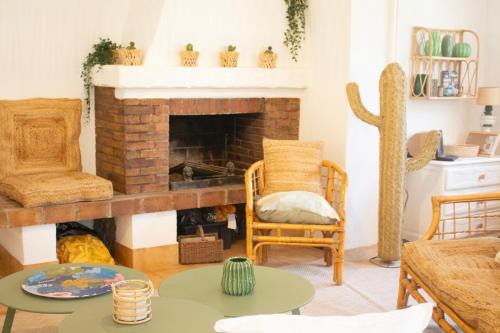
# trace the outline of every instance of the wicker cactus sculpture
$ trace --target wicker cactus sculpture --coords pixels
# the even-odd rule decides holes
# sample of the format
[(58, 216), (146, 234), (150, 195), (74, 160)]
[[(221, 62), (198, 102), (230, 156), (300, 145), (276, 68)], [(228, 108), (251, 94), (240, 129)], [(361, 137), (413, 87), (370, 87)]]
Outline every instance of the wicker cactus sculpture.
[(380, 98), (380, 115), (374, 115), (363, 106), (360, 97), (357, 83), (349, 83), (346, 88), (349, 102), (354, 114), (361, 120), (378, 128), (380, 135), (380, 165), (378, 251), (379, 260), (389, 263), (400, 259), (401, 237), (401, 230), (404, 202), (404, 190), (405, 178), (407, 171), (414, 171), (426, 165), (435, 155), (440, 136), (438, 131), (429, 132), (426, 137), (425, 146), (420, 155), (408, 160), (406, 154), (406, 119), (404, 98), (405, 84), (405, 75), (398, 63), (392, 63), (385, 68), (380, 78), (379, 84)]

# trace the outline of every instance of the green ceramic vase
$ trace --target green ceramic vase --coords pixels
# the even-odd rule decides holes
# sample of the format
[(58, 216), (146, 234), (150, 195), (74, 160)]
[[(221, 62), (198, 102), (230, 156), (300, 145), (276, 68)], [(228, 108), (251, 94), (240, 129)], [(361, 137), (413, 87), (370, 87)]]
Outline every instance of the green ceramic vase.
[(244, 257), (231, 257), (224, 262), (223, 269), (223, 273), (221, 282), (221, 286), (224, 293), (233, 296), (242, 296), (247, 295), (253, 292), (256, 283), (253, 265), (251, 261)]

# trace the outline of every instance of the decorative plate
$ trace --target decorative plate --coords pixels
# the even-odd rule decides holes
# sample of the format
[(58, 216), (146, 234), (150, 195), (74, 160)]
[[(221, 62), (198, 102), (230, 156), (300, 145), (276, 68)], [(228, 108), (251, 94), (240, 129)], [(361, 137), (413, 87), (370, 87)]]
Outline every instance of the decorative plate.
[(54, 298), (82, 298), (95, 296), (107, 293), (111, 291), (111, 285), (116, 282), (124, 280), (123, 275), (109, 268), (90, 266), (63, 266), (38, 272), (26, 278), (22, 285), (22, 289), (29, 293), (43, 297)]

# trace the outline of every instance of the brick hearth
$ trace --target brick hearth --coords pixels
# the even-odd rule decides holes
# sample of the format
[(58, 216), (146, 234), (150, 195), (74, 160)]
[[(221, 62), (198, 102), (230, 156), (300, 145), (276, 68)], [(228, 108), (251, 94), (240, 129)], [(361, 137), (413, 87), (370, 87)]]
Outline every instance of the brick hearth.
[(243, 185), (230, 185), (222, 187), (216, 187), (194, 190), (185, 190), (159, 193), (139, 194), (127, 194), (116, 193), (111, 200), (55, 205), (31, 208), (25, 208), (4, 196), (0, 196), (0, 228), (10, 228), (55, 223), (60, 223), (131, 215), (156, 212), (194, 208), (211, 207), (217, 205), (245, 203), (245, 191)]
[[(96, 163), (97, 175), (111, 180), (116, 191), (128, 194), (162, 192), (168, 191), (169, 145), (170, 116), (234, 115), (235, 133), (229, 146), (229, 158), (233, 160), (240, 166), (245, 167), (262, 158), (261, 142), (263, 137), (278, 139), (298, 139), (300, 100), (295, 98), (235, 98), (213, 99), (115, 99), (114, 88), (95, 87), (96, 107)], [(212, 200), (214, 205), (222, 204), (221, 200)]]

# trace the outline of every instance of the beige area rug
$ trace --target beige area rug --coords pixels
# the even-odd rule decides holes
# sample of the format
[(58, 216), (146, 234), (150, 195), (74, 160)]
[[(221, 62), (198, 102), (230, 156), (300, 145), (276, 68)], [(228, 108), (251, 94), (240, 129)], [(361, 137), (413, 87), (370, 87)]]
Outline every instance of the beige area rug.
[[(399, 269), (380, 268), (370, 263), (367, 259), (375, 255), (375, 249), (371, 247), (347, 252), (344, 270), (344, 283), (342, 287), (331, 284), (332, 272), (331, 267), (325, 267), (322, 258), (322, 251), (315, 249), (291, 248), (276, 248), (270, 249), (268, 266), (279, 267), (303, 276), (311, 282), (316, 288), (316, 293), (313, 301), (302, 309), (302, 314), (315, 316), (324, 315), (352, 315), (371, 312), (381, 312), (394, 310), (396, 303), (399, 273)], [(46, 315), (18, 312), (14, 321), (12, 333), (52, 333), (57, 332), (57, 328), (64, 315)], [(433, 333), (442, 332), (432, 323), (424, 333)], [(0, 323), (3, 324), (4, 314), (0, 318)]]

